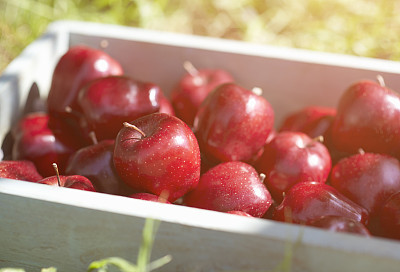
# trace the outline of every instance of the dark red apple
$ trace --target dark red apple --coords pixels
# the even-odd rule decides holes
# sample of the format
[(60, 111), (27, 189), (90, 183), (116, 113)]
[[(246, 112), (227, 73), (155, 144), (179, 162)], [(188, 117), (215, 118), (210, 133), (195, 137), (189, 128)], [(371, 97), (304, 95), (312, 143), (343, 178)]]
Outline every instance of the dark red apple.
[(312, 139), (302, 132), (285, 131), (276, 134), (270, 143), (265, 145), (263, 154), (257, 161), (255, 166), (258, 172), (266, 175), (265, 183), (275, 201), (281, 202), (285, 193), (294, 185), (300, 182), (307, 181), (312, 181), (324, 183), (327, 181), (331, 168), (331, 159), (328, 149), (320, 142), (316, 139)]
[(212, 168), (201, 176), (198, 186), (193, 190), (184, 196), (183, 203), (188, 206), (193, 207), (223, 212), (234, 211), (238, 211), (245, 212), (254, 217), (262, 217), (268, 210), (272, 203), (271, 195), (263, 183), (262, 179), (254, 168), (250, 165), (243, 162), (236, 161), (222, 163)]
[(152, 113), (158, 112), (160, 108), (160, 103), (162, 92), (158, 86), (152, 83), (135, 80), (127, 76), (108, 76), (89, 82), (80, 92), (78, 96), (78, 101), (90, 129), (95, 132), (96, 136), (99, 140), (110, 139), (114, 139), (121, 128), (121, 124)]
[(375, 82), (366, 80), (362, 80), (351, 85), (344, 93), (341, 97), (337, 109), (337, 114), (334, 121), (332, 129), (332, 139), (337, 149), (351, 153), (357, 153), (360, 148), (367, 152), (379, 153), (392, 155), (400, 158), (400, 96), (392, 90)]
[(340, 160), (333, 168), (330, 179), (331, 185), (344, 195), (353, 201), (367, 209), (371, 217), (375, 217), (386, 200), (389, 197), (394, 193), (400, 191), (400, 162), (395, 158), (389, 155), (372, 153), (360, 153)]
[(224, 83), (233, 82), (233, 78), (227, 71), (220, 69), (202, 69), (198, 70), (189, 62), (185, 62), (184, 66), (187, 72), (181, 79), (177, 85), (172, 91), (170, 95), (172, 104), (174, 108), (176, 115), (190, 126), (192, 126), (194, 119), (199, 107), (208, 94), (218, 86)]
[(380, 235), (389, 238), (396, 239), (400, 240), (400, 191), (399, 191), (388, 198), (383, 205), (380, 211), (379, 220), (379, 225), (381, 229)]
[(66, 167), (65, 174), (68, 175), (79, 175), (84, 176), (90, 180), (94, 186), (97, 192), (99, 192), (117, 195), (128, 195), (132, 193), (132, 191), (118, 176), (113, 163), (113, 153), (115, 140), (104, 140), (86, 147), (81, 148), (73, 154), (71, 156)]
[(355, 234), (360, 235), (365, 237), (369, 237), (372, 235), (369, 231), (366, 226), (359, 222), (347, 217), (337, 216), (322, 216), (322, 217), (315, 219), (307, 224), (311, 226), (328, 230), (335, 232), (342, 232)]
[(5, 161), (0, 161), (0, 178), (13, 179), (34, 182), (36, 182), (44, 178), (38, 173), (38, 172), (33, 162), (25, 160), (21, 160), (17, 161), (13, 160), (7, 160)]
[(53, 172), (55, 167), (56, 175), (50, 176), (38, 181), (38, 183), (42, 184), (46, 184), (48, 185), (68, 188), (82, 190), (87, 191), (91, 191), (95, 192), (96, 191), (93, 185), (90, 180), (83, 176), (77, 175), (73, 175), (69, 176), (59, 175), (58, 169), (56, 164), (52, 164), (53, 170)]
[(73, 153), (79, 148), (79, 144), (77, 142), (66, 135), (55, 135), (48, 125), (49, 119), (48, 113), (40, 112), (35, 113), (31, 113), (23, 117), (16, 125), (13, 130), (14, 139), (12, 151), (12, 160), (29, 160), (33, 162), (41, 175), (45, 177), (53, 175), (54, 171), (52, 167), (52, 163), (57, 163), (60, 169), (60, 172), (63, 173), (67, 162), (72, 153)]
[(286, 193), (285, 197), (279, 206), (275, 210), (273, 217), (274, 220), (300, 224), (307, 224), (307, 223), (323, 216), (340, 216), (352, 219), (365, 225), (368, 223), (368, 214), (367, 210), (352, 201), (331, 186), (324, 183), (309, 181), (305, 181), (295, 185)]
[(201, 151), (208, 160), (212, 163), (231, 161), (243, 161), (248, 162), (252, 160), (264, 145), (273, 128), (274, 120), (274, 112), (268, 101), (263, 97), (234, 83), (228, 83), (219, 86), (211, 93), (207, 97), (201, 105), (195, 119), (193, 130), (198, 140)]
[(123, 69), (119, 63), (105, 52), (88, 46), (79, 45), (72, 47), (61, 57), (56, 66), (53, 74), (51, 86), (47, 100), (47, 104), (50, 115), (65, 114), (65, 108), (69, 107), (74, 110), (80, 111), (77, 99), (79, 91), (85, 84), (97, 78), (113, 75), (123, 75)]
[(279, 129), (280, 132), (285, 131), (295, 131), (302, 132), (313, 138), (320, 136), (324, 136), (326, 139), (326, 133), (331, 125), (333, 119), (336, 114), (336, 108), (317, 106), (307, 106), (287, 116), (282, 123)]
[(176, 117), (163, 113), (153, 113), (137, 119), (124, 125), (118, 134), (116, 139), (113, 160), (118, 174), (123, 181), (137, 191), (152, 193), (158, 195), (168, 195), (168, 201), (173, 202), (184, 195), (190, 190), (197, 186), (200, 175), (200, 153), (198, 144), (194, 134), (191, 130), (183, 121)]
[(81, 140), (81, 147), (90, 142), (87, 136), (87, 125), (84, 120), (77, 100), (78, 94), (82, 87), (87, 83), (95, 79), (111, 75), (122, 75), (124, 72), (119, 62), (103, 51), (83, 45), (79, 45), (70, 48), (59, 60), (53, 73), (51, 87), (47, 99), (47, 107), (50, 118), (49, 123), (50, 128), (58, 135), (69, 135), (68, 138), (75, 138)]
[(161, 92), (160, 103), (160, 107), (159, 112), (161, 113), (165, 113), (174, 116), (176, 116), (175, 111), (170, 100), (162, 93)]

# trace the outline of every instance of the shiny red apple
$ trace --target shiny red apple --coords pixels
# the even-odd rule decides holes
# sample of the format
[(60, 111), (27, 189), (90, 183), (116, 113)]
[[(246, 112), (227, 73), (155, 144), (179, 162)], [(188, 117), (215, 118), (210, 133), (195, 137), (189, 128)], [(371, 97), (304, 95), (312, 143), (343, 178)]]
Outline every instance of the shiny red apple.
[(337, 149), (351, 153), (357, 153), (360, 148), (367, 152), (387, 154), (400, 158), (400, 97), (398, 93), (376, 82), (367, 80), (363, 80), (355, 83), (348, 88), (341, 96), (337, 109), (337, 114), (334, 121), (332, 129), (332, 139)]
[(172, 104), (174, 108), (176, 115), (190, 126), (192, 126), (195, 117), (199, 107), (208, 94), (218, 86), (224, 83), (233, 82), (233, 78), (227, 71), (220, 69), (197, 69), (189, 62), (185, 62), (184, 66), (187, 72), (181, 79), (175, 88), (172, 90), (170, 95)]
[(194, 134), (191, 130), (183, 121), (176, 117), (163, 113), (153, 113), (140, 118), (124, 125), (118, 134), (116, 139), (113, 160), (118, 174), (123, 181), (137, 191), (152, 193), (158, 195), (168, 195), (168, 201), (173, 202), (198, 185), (200, 174), (200, 153), (198, 144)]
[(96, 135), (99, 140), (110, 139), (114, 139), (121, 128), (121, 124), (152, 113), (158, 112), (160, 108), (160, 103), (162, 92), (158, 86), (152, 83), (135, 80), (127, 76), (109, 76), (94, 80), (86, 84), (84, 88), (80, 90), (78, 97), (78, 101), (89, 127)]
[(207, 97), (201, 105), (195, 119), (193, 130), (198, 140), (201, 151), (205, 157), (212, 163), (231, 161), (243, 161), (248, 162), (252, 160), (264, 145), (269, 135), (273, 129), (274, 119), (274, 112), (268, 101), (263, 97), (234, 83), (226, 83), (218, 87), (211, 93)]
[(279, 206), (277, 206), (272, 217), (274, 220), (300, 224), (306, 224), (311, 221), (324, 216), (340, 216), (349, 218), (366, 225), (369, 219), (367, 210), (352, 201), (331, 186), (324, 183), (309, 181), (305, 181), (295, 185), (286, 193), (285, 197)]
[(0, 161), (0, 178), (13, 179), (34, 182), (36, 182), (44, 178), (38, 173), (38, 172), (33, 162), (26, 160), (7, 160), (3, 161)]
[(263, 183), (262, 179), (255, 169), (247, 163), (237, 161), (235, 162), (228, 162), (222, 163), (212, 168), (201, 176), (198, 186), (193, 190), (184, 196), (183, 203), (188, 206), (193, 207), (223, 212), (236, 211), (245, 212), (254, 217), (262, 217), (268, 210), (272, 203), (271, 195)]
[(307, 181), (312, 181), (324, 183), (327, 181), (331, 168), (331, 160), (329, 152), (325, 145), (324, 145), (316, 139), (311, 138), (302, 132), (285, 131), (276, 134), (274, 138), (264, 147), (264, 152), (258, 160), (255, 166), (258, 172), (266, 175), (265, 183), (271, 194), (274, 200), (280, 203), (283, 198), (285, 193), (294, 185), (300, 182)]

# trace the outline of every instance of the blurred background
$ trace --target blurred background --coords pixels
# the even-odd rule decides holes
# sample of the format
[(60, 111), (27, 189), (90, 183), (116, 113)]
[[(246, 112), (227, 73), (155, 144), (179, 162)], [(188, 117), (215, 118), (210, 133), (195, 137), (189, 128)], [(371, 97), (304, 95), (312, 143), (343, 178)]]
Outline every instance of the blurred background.
[(0, 73), (12, 59), (16, 57), (28, 44), (43, 33), (50, 22), (62, 19), (82, 20), (125, 25), (144, 28), (233, 39), (273, 45), (339, 53), (394, 60), (400, 60), (400, 0), (244, 0), (138, 0), (0, 0)]

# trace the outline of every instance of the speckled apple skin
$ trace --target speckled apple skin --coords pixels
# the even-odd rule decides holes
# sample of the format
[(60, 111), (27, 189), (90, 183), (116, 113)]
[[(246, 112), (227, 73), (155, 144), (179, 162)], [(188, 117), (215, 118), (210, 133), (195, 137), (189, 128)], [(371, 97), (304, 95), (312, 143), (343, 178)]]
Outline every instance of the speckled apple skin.
[(195, 136), (189, 127), (181, 120), (176, 117), (163, 113), (154, 113), (135, 120), (129, 123), (134, 125), (144, 132), (145, 137), (139, 132), (132, 128), (127, 127), (123, 127), (118, 134), (116, 140), (113, 160), (118, 174), (123, 181), (137, 191), (153, 193), (153, 194), (167, 196), (168, 201), (173, 202), (197, 186), (200, 176), (200, 150)]

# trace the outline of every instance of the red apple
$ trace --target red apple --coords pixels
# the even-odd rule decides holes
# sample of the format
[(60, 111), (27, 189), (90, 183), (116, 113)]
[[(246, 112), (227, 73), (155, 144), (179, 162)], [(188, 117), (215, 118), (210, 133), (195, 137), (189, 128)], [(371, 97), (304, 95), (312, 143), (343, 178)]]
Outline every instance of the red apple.
[(123, 127), (118, 134), (116, 139), (113, 159), (117, 172), (121, 179), (135, 190), (160, 195), (168, 195), (168, 201), (173, 202), (184, 195), (190, 190), (197, 186), (200, 174), (200, 153), (198, 144), (194, 134), (188, 126), (181, 120), (176, 117), (163, 113), (153, 113), (137, 119), (128, 124)]
[(305, 224), (322, 216), (340, 216), (352, 219), (363, 224), (368, 224), (368, 214), (367, 210), (352, 201), (343, 195), (334, 188), (324, 183), (309, 181), (305, 181), (295, 185), (287, 192), (285, 197), (279, 206), (275, 210), (273, 217), (274, 220), (300, 224)]
[(24, 116), (16, 125), (13, 130), (14, 140), (12, 151), (12, 160), (29, 160), (34, 163), (38, 171), (42, 176), (46, 177), (55, 174), (51, 163), (57, 163), (62, 173), (64, 172), (66, 164), (70, 156), (79, 148), (80, 145), (66, 135), (55, 135), (53, 131), (48, 127), (49, 118), (48, 114), (41, 112), (36, 112)]
[(38, 173), (36, 168), (33, 162), (25, 160), (8, 160), (4, 161), (0, 161), (0, 178), (14, 179), (19, 180), (34, 182), (40, 181), (43, 177)]
[(65, 174), (68, 175), (79, 175), (84, 176), (90, 180), (94, 186), (97, 192), (119, 195), (128, 195), (132, 193), (132, 191), (118, 176), (113, 163), (113, 153), (115, 140), (104, 140), (86, 147), (81, 148), (73, 154), (71, 156), (66, 167)]
[(400, 162), (395, 158), (389, 155), (372, 153), (361, 153), (342, 159), (333, 167), (330, 180), (332, 186), (344, 195), (353, 201), (367, 209), (371, 217), (375, 217), (386, 200), (389, 197), (394, 193), (400, 191)]
[(188, 206), (205, 209), (223, 212), (234, 211), (238, 211), (245, 212), (254, 217), (262, 217), (268, 210), (272, 203), (271, 195), (263, 183), (262, 179), (254, 168), (247, 163), (235, 161), (237, 162), (228, 162), (222, 163), (212, 168), (201, 176), (198, 186), (193, 190), (184, 196), (183, 203)]
[(227, 71), (220, 69), (202, 69), (198, 70), (189, 62), (185, 62), (184, 66), (187, 72), (181, 79), (176, 87), (172, 91), (170, 96), (172, 105), (173, 105), (176, 115), (190, 126), (192, 126), (196, 114), (201, 104), (208, 94), (218, 86), (224, 83), (233, 82), (233, 78)]
[(367, 237), (371, 237), (371, 234), (365, 225), (359, 222), (347, 217), (337, 216), (322, 216), (322, 217), (315, 219), (308, 223), (309, 226), (325, 229), (335, 232), (342, 232), (355, 234)]
[(162, 90), (156, 85), (151, 83), (139, 81), (126, 76), (109, 76), (94, 80), (86, 84), (84, 88), (80, 90), (78, 97), (78, 101), (89, 127), (96, 135), (99, 140), (110, 139), (114, 139), (119, 131), (123, 122), (131, 121), (148, 114), (154, 113), (159, 111)]
[(195, 118), (193, 130), (198, 140), (201, 151), (208, 160), (212, 163), (231, 161), (243, 161), (248, 162), (252, 160), (264, 145), (273, 128), (274, 120), (274, 113), (272, 108), (268, 101), (261, 96), (234, 83), (228, 83), (219, 86), (204, 100)]
[(383, 205), (380, 211), (379, 220), (379, 225), (381, 229), (381, 236), (388, 237), (386, 238), (396, 239), (400, 240), (400, 191), (399, 191), (388, 198)]
[(326, 139), (326, 133), (331, 125), (333, 119), (336, 114), (336, 108), (317, 106), (307, 106), (287, 116), (282, 123), (279, 129), (280, 132), (285, 131), (295, 131), (302, 132), (313, 138), (320, 136), (324, 136)]
[(97, 78), (113, 75), (123, 75), (123, 70), (120, 63), (103, 51), (86, 46), (81, 45), (72, 47), (61, 57), (56, 66), (53, 74), (51, 86), (47, 100), (48, 109), (50, 114), (55, 114), (56, 115), (65, 113), (65, 108), (69, 107), (76, 111), (80, 111), (77, 99), (79, 91), (85, 84)]
[(366, 152), (387, 154), (400, 157), (400, 96), (392, 90), (372, 81), (364, 80), (355, 83), (349, 87), (341, 97), (337, 109), (337, 114), (334, 121), (332, 129), (332, 141), (339, 150), (355, 154), (361, 148)]
[(82, 141), (81, 146), (87, 144), (86, 125), (83, 121), (81, 111), (77, 99), (80, 89), (87, 83), (95, 79), (111, 75), (123, 75), (123, 70), (120, 63), (103, 51), (83, 45), (79, 45), (70, 48), (59, 60), (53, 73), (51, 87), (47, 99), (47, 106), (50, 118), (49, 125), (55, 134), (62, 135), (68, 134), (70, 138), (76, 137)]
[(285, 131), (276, 134), (270, 143), (265, 145), (263, 153), (255, 166), (258, 172), (266, 175), (265, 183), (275, 201), (281, 202), (285, 193), (294, 185), (300, 182), (307, 181), (314, 181), (324, 183), (326, 182), (331, 169), (331, 159), (328, 149), (320, 142), (316, 139), (312, 139), (304, 133), (300, 132)]
[(68, 188), (82, 190), (87, 191), (91, 191), (95, 192), (95, 189), (93, 185), (90, 180), (83, 176), (77, 175), (73, 175), (69, 176), (59, 175), (58, 169), (56, 164), (52, 164), (52, 167), (56, 169), (56, 175), (50, 176), (49, 176), (37, 182), (41, 184), (46, 184), (48, 185)]

